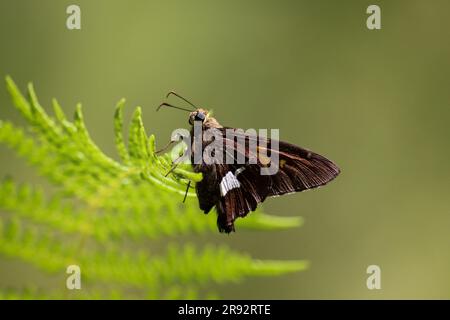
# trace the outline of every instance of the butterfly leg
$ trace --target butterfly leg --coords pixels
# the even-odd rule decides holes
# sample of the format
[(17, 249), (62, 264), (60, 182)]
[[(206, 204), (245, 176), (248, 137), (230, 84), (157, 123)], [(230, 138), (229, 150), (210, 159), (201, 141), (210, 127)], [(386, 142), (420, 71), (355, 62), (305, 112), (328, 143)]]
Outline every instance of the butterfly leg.
[(176, 163), (174, 162), (176, 161), (172, 162), (176, 164), (174, 164), (171, 168), (165, 175), (164, 177), (166, 177), (176, 169), (179, 163)]
[(170, 143), (168, 143), (162, 148), (154, 152), (157, 154), (158, 154), (168, 149), (172, 144), (176, 142), (177, 141), (172, 140), (170, 141), (168, 142)]
[(191, 181), (189, 181), (187, 186), (183, 201), (184, 204), (185, 202), (185, 201), (187, 197), (188, 192), (191, 184)]
[(170, 170), (165, 174), (165, 177), (169, 176), (168, 175), (174, 171), (181, 161), (181, 160), (185, 158), (188, 152), (188, 150), (186, 150), (183, 155), (177, 158), (172, 162), (172, 166)]

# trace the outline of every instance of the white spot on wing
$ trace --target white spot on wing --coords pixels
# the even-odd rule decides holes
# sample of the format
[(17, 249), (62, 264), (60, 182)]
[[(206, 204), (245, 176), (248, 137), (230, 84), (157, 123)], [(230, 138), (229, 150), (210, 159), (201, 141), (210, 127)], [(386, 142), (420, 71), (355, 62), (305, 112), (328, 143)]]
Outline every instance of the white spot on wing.
[(235, 175), (236, 177), (246, 169), (245, 167), (241, 167), (239, 168), (235, 171)]
[(240, 186), (240, 184), (235, 175), (230, 171), (225, 175), (220, 183), (220, 192), (222, 197), (224, 197), (230, 190), (241, 187)]

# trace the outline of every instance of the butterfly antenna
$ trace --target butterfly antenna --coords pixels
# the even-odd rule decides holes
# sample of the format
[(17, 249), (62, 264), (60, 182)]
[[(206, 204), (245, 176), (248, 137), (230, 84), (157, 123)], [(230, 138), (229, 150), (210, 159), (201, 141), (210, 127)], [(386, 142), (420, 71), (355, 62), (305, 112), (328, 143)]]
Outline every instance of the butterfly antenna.
[(167, 103), (163, 102), (165, 103), (160, 104), (158, 107), (156, 111), (158, 111), (164, 106), (165, 106), (181, 110), (189, 112), (193, 111), (188, 109), (176, 106), (175, 106), (171, 104)]
[(191, 102), (177, 93), (173, 91), (170, 91), (166, 96), (167, 99), (170, 95), (173, 95), (181, 99), (186, 102), (191, 106), (195, 109), (194, 110), (198, 109), (197, 106), (196, 106)]

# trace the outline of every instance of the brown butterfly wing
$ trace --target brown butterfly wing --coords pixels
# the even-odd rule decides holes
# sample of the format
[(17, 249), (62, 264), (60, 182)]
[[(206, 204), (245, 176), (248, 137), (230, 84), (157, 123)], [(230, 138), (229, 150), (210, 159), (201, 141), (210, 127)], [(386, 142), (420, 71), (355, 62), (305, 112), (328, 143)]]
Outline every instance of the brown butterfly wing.
[[(196, 184), (196, 190), (199, 201), (200, 209), (207, 213), (215, 206), (218, 216), (217, 223), (219, 231), (228, 233), (234, 230), (234, 222), (237, 218), (246, 216), (250, 211), (254, 211), (259, 203), (265, 199), (269, 191), (267, 187), (270, 179), (268, 176), (261, 176), (259, 173), (259, 166), (255, 165), (248, 165), (242, 173), (236, 170), (244, 166), (222, 164), (200, 165), (197, 171), (203, 173), (204, 179)], [(221, 190), (221, 186), (231, 179), (237, 179), (239, 187), (237, 187)]]
[(238, 218), (245, 217), (250, 211), (254, 211), (257, 207), (258, 204), (264, 201), (269, 191), (267, 187), (270, 179), (268, 176), (261, 176), (259, 173), (259, 167), (256, 165), (249, 165), (241, 172), (235, 170), (239, 170), (236, 166), (222, 165), (216, 165), (220, 166), (223, 173), (222, 183), (228, 179), (228, 176), (232, 176), (239, 181), (239, 187), (234, 188), (225, 193), (226, 194), (221, 193), (220, 199), (216, 206), (218, 217), (217, 223), (220, 232), (229, 232), (234, 231), (234, 221)]
[[(340, 170), (333, 162), (318, 154), (291, 144), (280, 141), (278, 150), (271, 149), (272, 142), (268, 140), (258, 148), (262, 149), (267, 148), (268, 154), (277, 152), (279, 157), (279, 171), (273, 175), (261, 175), (261, 168), (267, 160), (261, 161), (257, 154), (258, 163), (254, 164), (203, 164), (194, 166), (194, 170), (203, 173), (203, 180), (195, 185), (201, 209), (207, 214), (215, 205), (218, 215), (217, 224), (220, 232), (229, 232), (234, 231), (234, 222), (237, 218), (246, 216), (250, 211), (254, 211), (259, 203), (263, 202), (268, 196), (278, 196), (288, 193), (297, 192), (318, 187), (324, 185), (335, 178), (339, 174)], [(238, 154), (244, 150), (247, 161), (252, 154), (248, 147), (248, 140), (258, 139), (258, 136), (245, 135), (246, 147), (238, 148), (237, 141), (229, 145), (234, 145), (233, 158), (237, 158)], [(228, 139), (225, 134), (226, 128), (222, 128), (224, 148)]]
[[(279, 171), (274, 175), (270, 176), (270, 184), (268, 196), (279, 196), (287, 193), (298, 192), (322, 186), (326, 184), (332, 180), (340, 173), (340, 169), (333, 162), (322, 156), (316, 153), (288, 143), (281, 141), (279, 143)], [(278, 152), (272, 150), (270, 152)]]
[[(245, 135), (245, 158), (248, 160), (252, 154), (248, 143), (251, 140), (258, 140), (258, 150), (264, 150), (263, 154), (269, 155), (273, 153), (278, 153), (278, 171), (275, 175), (266, 176), (270, 179), (264, 179), (264, 189), (259, 186), (260, 196), (263, 199), (268, 196), (279, 196), (287, 193), (298, 192), (322, 186), (334, 179), (340, 172), (338, 166), (323, 156), (311, 151), (283, 141), (278, 141), (278, 148), (275, 150), (270, 147), (274, 144), (272, 140), (252, 135)], [(262, 182), (255, 177), (260, 174), (260, 170), (244, 170), (242, 177), (249, 181), (254, 181), (254, 184)], [(250, 164), (244, 165), (244, 168), (255, 167), (261, 168), (266, 160), (260, 162), (261, 154), (253, 155), (258, 159), (258, 163), (254, 165)], [(239, 138), (234, 141), (235, 152), (238, 153), (238, 144)], [(235, 130), (231, 128), (224, 128), (224, 141), (230, 139), (225, 134), (225, 129)], [(242, 133), (234, 131), (234, 134), (238, 137), (243, 137)]]

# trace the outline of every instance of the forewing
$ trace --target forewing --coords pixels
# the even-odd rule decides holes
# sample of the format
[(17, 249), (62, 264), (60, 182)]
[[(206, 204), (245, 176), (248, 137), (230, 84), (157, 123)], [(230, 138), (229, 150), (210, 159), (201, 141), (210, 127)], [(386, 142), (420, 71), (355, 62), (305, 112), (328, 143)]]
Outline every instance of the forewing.
[[(257, 167), (261, 168), (267, 165), (271, 155), (277, 153), (278, 155), (278, 172), (263, 181), (256, 179), (256, 174), (253, 170), (251, 175), (247, 176), (249, 186), (257, 184), (258, 192), (264, 198), (267, 196), (276, 196), (288, 193), (297, 192), (318, 187), (324, 185), (335, 178), (340, 173), (340, 169), (334, 163), (323, 156), (308, 150), (283, 141), (278, 141), (278, 149), (273, 148), (276, 144), (269, 139), (252, 135), (245, 135), (245, 156), (248, 161), (252, 156), (257, 158)], [(257, 152), (250, 150), (248, 142), (257, 140)], [(238, 138), (234, 143), (235, 149), (239, 149), (237, 146)], [(244, 165), (245, 169), (255, 165)], [(243, 135), (241, 133), (233, 132), (237, 136)], [(229, 136), (224, 138), (229, 140)]]
[[(277, 145), (269, 139), (252, 135), (245, 135), (239, 137), (245, 137), (245, 146), (239, 145), (239, 139), (232, 140), (224, 134), (226, 128), (222, 128), (223, 152), (235, 160), (235, 163), (200, 165), (198, 170), (203, 172), (204, 179), (196, 185), (200, 203), (200, 207), (206, 214), (215, 204), (218, 214), (217, 224), (220, 231), (229, 233), (234, 230), (234, 222), (237, 218), (246, 216), (250, 211), (254, 211), (259, 203), (263, 202), (267, 196), (278, 196), (283, 194), (301, 191), (321, 186), (329, 182), (339, 174), (340, 170), (333, 162), (318, 154), (288, 143), (280, 141), (277, 149), (271, 147)], [(278, 171), (272, 175), (261, 175), (261, 168), (269, 165), (267, 156), (278, 152)], [(249, 141), (257, 141), (257, 147), (256, 151), (249, 148)], [(244, 157), (244, 163), (236, 163), (240, 155)], [(252, 157), (257, 160), (255, 164), (249, 161)], [(236, 133), (237, 137), (241, 133)]]
[[(276, 196), (288, 193), (302, 191), (322, 186), (334, 179), (340, 173), (340, 169), (333, 162), (322, 156), (316, 153), (285, 142), (279, 141), (279, 169), (277, 173), (271, 176), (271, 181), (268, 196)], [(278, 152), (272, 149), (271, 152)]]

